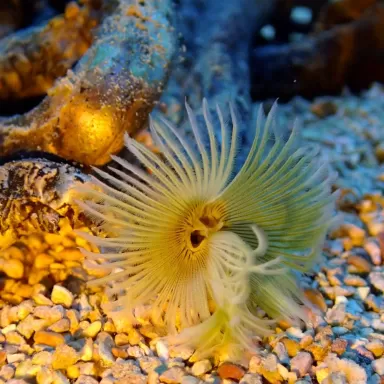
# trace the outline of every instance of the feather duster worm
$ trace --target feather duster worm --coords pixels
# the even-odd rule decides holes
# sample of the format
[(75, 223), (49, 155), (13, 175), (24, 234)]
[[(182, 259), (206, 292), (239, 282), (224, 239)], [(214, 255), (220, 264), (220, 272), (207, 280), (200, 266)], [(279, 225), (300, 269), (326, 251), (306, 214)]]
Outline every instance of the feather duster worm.
[(233, 353), (244, 348), (252, 348), (252, 336), (257, 335), (264, 336), (270, 332), (273, 321), (260, 317), (261, 312), (273, 318), (305, 318), (300, 304), (302, 299), (294, 273), (307, 271), (313, 264), (320, 252), (327, 228), (331, 220), (335, 197), (331, 192), (330, 179), (326, 164), (321, 164), (315, 153), (297, 146), (295, 127), (286, 141), (278, 132), (275, 120), (276, 104), (266, 118), (260, 108), (255, 131), (255, 137), (247, 158), (237, 175), (233, 175), (237, 146), (238, 122), (234, 110), (230, 107), (231, 127), (227, 125), (220, 109), (216, 108), (220, 129), (215, 132), (213, 119), (204, 99), (203, 110), (206, 135), (202, 134), (196, 116), (187, 104), (186, 107), (194, 139), (184, 137), (169, 121), (150, 122), (151, 133), (162, 153), (162, 158), (156, 155), (143, 145), (128, 137), (125, 138), (127, 147), (150, 172), (150, 174), (120, 158), (113, 157), (124, 171), (109, 166), (110, 173), (95, 169), (100, 178), (94, 178), (95, 188), (84, 186), (77, 188), (82, 195), (79, 204), (99, 225), (108, 234), (106, 238), (84, 235), (88, 240), (103, 249), (103, 255), (83, 251), (88, 258), (105, 259), (113, 270), (118, 267), (119, 271), (89, 283), (96, 284), (114, 283), (109, 293), (118, 294), (117, 300), (111, 302), (107, 308), (131, 316), (136, 307), (150, 303), (152, 319), (168, 326), (171, 342), (177, 345), (189, 344), (195, 348), (194, 358)]

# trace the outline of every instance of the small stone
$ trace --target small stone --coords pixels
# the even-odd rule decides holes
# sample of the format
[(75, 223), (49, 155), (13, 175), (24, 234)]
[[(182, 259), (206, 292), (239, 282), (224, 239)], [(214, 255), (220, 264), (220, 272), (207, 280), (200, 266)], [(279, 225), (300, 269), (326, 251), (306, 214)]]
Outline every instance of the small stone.
[(299, 343), (295, 340), (287, 338), (283, 338), (285, 339), (282, 339), (282, 343), (283, 343), (289, 356), (292, 357), (296, 356), (298, 352), (299, 352), (301, 348)]
[(40, 293), (37, 294), (32, 297), (32, 298), (37, 305), (42, 306), (49, 306), (53, 305), (52, 301), (48, 298), (47, 297)]
[(70, 327), (70, 323), (69, 319), (65, 318), (63, 318), (50, 326), (48, 329), (50, 331), (61, 333), (63, 333), (69, 331)]
[(123, 333), (117, 333), (115, 337), (115, 343), (117, 346), (121, 346), (129, 344), (129, 336), (127, 334)]
[(183, 368), (179, 367), (172, 367), (160, 374), (160, 381), (167, 384), (180, 384), (183, 376), (186, 374)]
[(8, 260), (4, 260), (2, 265), (1, 266), (2, 271), (9, 277), (15, 279), (20, 279), (23, 277), (24, 273), (24, 266), (21, 260), (15, 259), (10, 259)]
[(115, 361), (115, 360), (112, 353), (112, 349), (114, 346), (114, 342), (112, 336), (105, 332), (101, 332), (98, 336), (97, 338), (98, 350), (100, 358), (103, 362), (105, 366), (111, 366)]
[(8, 353), (7, 356), (7, 362), (10, 364), (22, 361), (24, 361), (26, 357), (24, 353)]
[(384, 344), (382, 341), (378, 340), (373, 340), (369, 342), (365, 345), (366, 349), (372, 352), (375, 357), (381, 357), (384, 353)]
[(239, 380), (243, 377), (245, 373), (244, 369), (237, 365), (230, 363), (224, 363), (219, 366), (219, 367), (217, 371), (219, 376), (223, 379), (230, 379)]
[(41, 319), (36, 319), (31, 315), (29, 315), (17, 325), (17, 331), (26, 338), (28, 339), (32, 336), (35, 331), (39, 331), (44, 329), (45, 328), (47, 324), (47, 320)]
[(55, 370), (60, 369), (66, 369), (71, 366), (75, 364), (76, 364), (79, 359), (79, 355), (74, 348), (71, 347), (67, 345), (59, 345), (55, 350), (52, 357), (52, 366)]
[(57, 305), (52, 307), (46, 306), (40, 306), (36, 307), (33, 314), (38, 318), (47, 320), (52, 324), (60, 320), (64, 317), (65, 313), (64, 309), (61, 305)]
[(362, 287), (366, 286), (367, 284), (367, 282), (362, 278), (360, 276), (349, 274), (344, 277), (344, 282), (347, 286)]
[(312, 365), (313, 361), (311, 354), (307, 352), (299, 352), (291, 361), (291, 370), (294, 371), (301, 377), (308, 373), (308, 372)]
[(128, 360), (117, 359), (115, 363), (113, 364), (111, 368), (112, 370), (112, 374), (114, 378), (119, 379), (124, 377), (132, 373), (141, 373), (140, 367), (138, 365), (136, 361), (130, 359)]
[(91, 376), (85, 375), (81, 375), (75, 382), (75, 384), (99, 384), (98, 380), (97, 380)]
[(14, 376), (15, 372), (15, 368), (13, 365), (9, 364), (2, 366), (0, 370), (0, 377), (6, 380), (9, 380)]
[(381, 250), (378, 244), (374, 241), (367, 241), (364, 245), (364, 249), (366, 250), (370, 257), (374, 265), (379, 265), (381, 262)]
[(336, 353), (336, 354), (340, 356), (341, 355), (344, 353), (346, 349), (348, 344), (347, 340), (339, 338), (335, 340), (334, 340), (331, 346), (331, 351)]
[(168, 360), (169, 358), (169, 351), (168, 347), (166, 343), (160, 340), (156, 344), (156, 349), (157, 355), (161, 358), (165, 360)]
[(289, 359), (290, 360), (286, 349), (284, 344), (282, 342), (278, 342), (275, 346), (273, 350), (273, 351), (277, 356), (280, 359), (278, 360), (284, 364), (285, 364), (289, 363)]
[(382, 292), (384, 292), (384, 273), (380, 272), (372, 272), (369, 274), (369, 278), (371, 282), (371, 283), (374, 287)]
[(67, 289), (65, 287), (57, 285), (54, 285), (51, 295), (51, 299), (54, 304), (62, 304), (65, 308), (70, 308), (73, 302), (74, 298), (73, 294)]
[(197, 378), (193, 376), (187, 375), (182, 377), (181, 384), (199, 384), (202, 382)]
[(263, 383), (262, 376), (257, 374), (252, 373), (248, 373), (243, 376), (244, 377), (240, 380), (239, 384), (261, 384)]
[(372, 364), (371, 364), (374, 371), (378, 374), (382, 376), (384, 376), (384, 358), (380, 358), (372, 362)]
[(102, 325), (101, 321), (95, 321), (82, 331), (82, 335), (85, 337), (95, 338), (94, 337), (100, 332)]
[(6, 333), (5, 337), (6, 341), (8, 344), (12, 344), (21, 345), (26, 343), (25, 339), (16, 331), (13, 331)]
[(147, 377), (141, 374), (137, 373), (132, 373), (122, 378), (115, 381), (115, 384), (148, 384)]
[(206, 359), (207, 360), (202, 360), (195, 363), (194, 364), (191, 369), (192, 374), (196, 376), (200, 376), (208, 372), (212, 369), (212, 366), (210, 361)]
[(145, 374), (147, 374), (152, 371), (153, 371), (157, 368), (162, 365), (162, 362), (158, 357), (146, 356), (139, 359), (139, 363), (142, 370)]
[(63, 335), (60, 334), (55, 332), (43, 331), (39, 331), (34, 333), (34, 339), (35, 343), (48, 345), (53, 347), (57, 347), (65, 343), (65, 339)]
[(40, 371), (40, 367), (36, 365), (33, 365), (31, 360), (26, 360), (20, 363), (19, 363), (17, 367), (16, 366), (15, 376), (20, 378), (32, 376), (33, 378)]
[(93, 341), (91, 338), (87, 338), (84, 345), (81, 349), (79, 353), (80, 355), (80, 360), (84, 361), (88, 361), (92, 360), (93, 354)]
[(48, 365), (52, 364), (52, 358), (53, 356), (51, 352), (45, 351), (40, 351), (42, 352), (35, 353), (32, 358), (32, 362), (33, 364), (42, 366), (43, 365)]

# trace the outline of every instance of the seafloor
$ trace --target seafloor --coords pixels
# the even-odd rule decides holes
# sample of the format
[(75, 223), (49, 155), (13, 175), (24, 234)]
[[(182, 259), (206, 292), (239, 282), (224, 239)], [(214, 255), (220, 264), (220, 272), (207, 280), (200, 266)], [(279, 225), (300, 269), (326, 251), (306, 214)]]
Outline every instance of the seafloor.
[[(280, 323), (276, 335), (261, 341), (259, 353), (246, 356), (242, 361), (228, 362), (215, 367), (209, 359), (193, 363), (188, 362), (193, 350), (170, 350), (163, 341), (156, 341), (157, 334), (149, 322), (142, 318), (140, 327), (133, 329), (120, 318), (108, 319), (101, 313), (100, 304), (103, 300), (103, 292), (85, 290), (81, 280), (67, 276), (94, 276), (104, 272), (92, 269), (92, 265), (80, 263), (79, 239), (56, 235), (34, 236), (26, 242), (10, 249), (2, 257), (1, 267), (8, 276), (3, 281), (0, 321), (1, 328), (0, 383), (18, 384), (37, 383), (115, 384), (154, 383), (233, 383), (252, 384), (268, 382), (273, 383), (383, 383), (384, 371), (384, 209), (384, 168), (381, 164), (384, 159), (384, 133), (382, 129), (384, 118), (384, 88), (378, 84), (359, 96), (346, 94), (341, 97), (322, 97), (310, 102), (298, 97), (281, 107), (279, 117), (283, 121), (291, 121), (294, 115), (300, 120), (303, 140), (319, 144), (323, 155), (331, 159), (331, 166), (340, 174), (336, 182), (343, 192), (338, 207), (340, 220), (330, 231), (324, 247), (325, 261), (306, 277), (302, 283), (308, 298), (320, 308), (321, 312), (312, 314), (310, 323), (297, 326)], [(33, 265), (29, 277), (29, 284), (23, 284), (18, 279), (29, 260)], [(42, 275), (54, 276), (55, 285), (50, 286), (40, 281)], [(65, 280), (66, 288), (59, 283)]]

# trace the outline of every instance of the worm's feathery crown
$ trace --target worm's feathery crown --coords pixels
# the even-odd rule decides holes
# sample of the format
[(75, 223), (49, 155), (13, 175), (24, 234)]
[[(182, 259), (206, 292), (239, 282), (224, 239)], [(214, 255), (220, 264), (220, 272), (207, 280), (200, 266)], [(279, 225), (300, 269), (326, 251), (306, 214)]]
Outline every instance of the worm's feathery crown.
[(186, 108), (193, 134), (193, 140), (186, 138), (170, 123), (164, 119), (159, 122), (150, 121), (151, 133), (163, 157), (158, 157), (146, 147), (127, 136), (126, 146), (150, 172), (150, 174), (118, 157), (112, 157), (125, 171), (109, 167), (109, 173), (95, 169), (100, 178), (94, 178), (95, 188), (84, 186), (79, 188), (82, 198), (79, 203), (107, 234), (107, 238), (85, 235), (90, 241), (102, 248), (103, 255), (83, 251), (90, 258), (104, 258), (112, 269), (119, 266), (120, 272), (92, 281), (91, 285), (114, 282), (111, 293), (125, 293), (109, 305), (110, 310), (124, 309), (126, 314), (142, 304), (151, 304), (153, 318), (164, 320), (170, 331), (183, 330), (173, 341), (177, 344), (191, 343), (197, 348), (196, 356), (210, 355), (234, 345), (251, 347), (251, 335), (265, 335), (272, 322), (260, 318), (260, 308), (273, 317), (301, 317), (300, 294), (292, 271), (302, 272), (310, 268), (318, 255), (332, 214), (335, 197), (331, 192), (328, 170), (310, 150), (297, 147), (295, 127), (286, 141), (278, 132), (275, 120), (276, 104), (265, 119), (261, 108), (258, 116), (253, 144), (243, 166), (236, 175), (232, 177), (237, 146), (238, 124), (234, 110), (230, 108), (232, 129), (228, 129), (220, 107), (215, 108), (220, 126), (220, 146), (216, 136), (208, 104), (204, 99), (203, 112), (207, 135), (202, 135), (196, 116), (187, 104)]

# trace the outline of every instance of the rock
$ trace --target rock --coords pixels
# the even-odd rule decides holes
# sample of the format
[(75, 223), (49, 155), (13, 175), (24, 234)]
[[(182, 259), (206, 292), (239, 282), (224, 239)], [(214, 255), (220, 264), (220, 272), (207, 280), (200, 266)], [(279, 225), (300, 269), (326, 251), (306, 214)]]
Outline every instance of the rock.
[(183, 368), (179, 367), (173, 367), (166, 370), (160, 374), (160, 381), (167, 384), (177, 384), (181, 383), (182, 378), (186, 375), (185, 371)]
[(382, 376), (384, 376), (384, 357), (373, 361), (371, 365), (373, 370), (378, 374)]
[(51, 295), (51, 299), (54, 304), (62, 304), (65, 308), (70, 308), (73, 302), (74, 298), (73, 294), (67, 289), (65, 287), (57, 285), (54, 285)]
[(70, 323), (69, 319), (65, 318), (64, 318), (51, 325), (48, 329), (50, 331), (61, 333), (68, 332), (70, 329)]
[(201, 382), (202, 381), (197, 378), (193, 376), (187, 375), (182, 377), (181, 384), (200, 384)]
[(40, 351), (42, 352), (35, 353), (32, 358), (32, 362), (33, 364), (42, 366), (44, 365), (48, 365), (52, 364), (53, 353), (46, 351)]
[(85, 337), (95, 338), (94, 337), (100, 332), (102, 325), (101, 321), (95, 321), (82, 331), (82, 335)]
[(163, 364), (161, 360), (157, 357), (146, 356), (141, 358), (140, 357), (139, 362), (140, 366), (143, 372), (147, 374), (152, 371), (153, 371), (157, 368)]
[(257, 374), (252, 373), (248, 373), (243, 376), (244, 377), (240, 380), (239, 384), (261, 384), (263, 383), (262, 376)]
[(137, 373), (132, 373), (128, 375), (115, 381), (114, 384), (147, 384), (147, 377), (141, 374)]
[(368, 273), (371, 271), (372, 267), (370, 263), (365, 259), (362, 257), (358, 255), (353, 254), (349, 256), (347, 260), (348, 264), (352, 265), (356, 268), (356, 272), (363, 273)]
[(115, 363), (113, 364), (111, 368), (112, 370), (112, 374), (114, 378), (119, 379), (132, 373), (141, 373), (140, 367), (139, 367), (137, 362), (133, 360), (127, 360), (117, 359)]
[(105, 366), (110, 367), (115, 361), (115, 360), (112, 353), (112, 349), (115, 345), (112, 336), (105, 332), (101, 332), (97, 337), (97, 338), (96, 342), (98, 346), (98, 350), (100, 358)]
[(35, 343), (48, 345), (53, 347), (57, 347), (65, 343), (65, 340), (64, 336), (60, 334), (55, 332), (45, 331), (36, 331), (34, 335), (34, 339)]
[(384, 273), (380, 272), (371, 272), (369, 275), (369, 279), (371, 283), (374, 287), (382, 292), (384, 292)]
[(55, 350), (52, 357), (52, 366), (55, 370), (60, 369), (66, 369), (71, 366), (75, 364), (79, 359), (79, 355), (74, 348), (71, 347), (67, 345), (59, 345)]
[(61, 305), (57, 305), (52, 307), (46, 306), (40, 306), (36, 307), (33, 313), (34, 316), (49, 321), (51, 325), (52, 324), (62, 319), (65, 315), (65, 310)]
[(382, 341), (378, 340), (372, 340), (365, 345), (366, 349), (372, 352), (375, 357), (381, 357), (384, 353), (384, 344)]
[(75, 382), (75, 384), (99, 384), (98, 380), (97, 380), (91, 376), (85, 375), (81, 375)]
[(191, 369), (192, 374), (196, 376), (200, 376), (208, 372), (212, 369), (212, 365), (210, 361), (206, 359), (207, 360), (204, 360), (198, 361), (194, 363)]
[(306, 352), (299, 352), (291, 361), (291, 370), (294, 371), (301, 377), (308, 373), (312, 365), (313, 361), (313, 359), (310, 353)]
[(245, 373), (244, 369), (237, 365), (230, 363), (224, 363), (219, 366), (217, 372), (221, 379), (230, 379), (239, 380), (243, 377)]
[(169, 359), (169, 351), (168, 347), (166, 343), (161, 340), (156, 343), (156, 351), (158, 356), (164, 360), (165, 360)]

